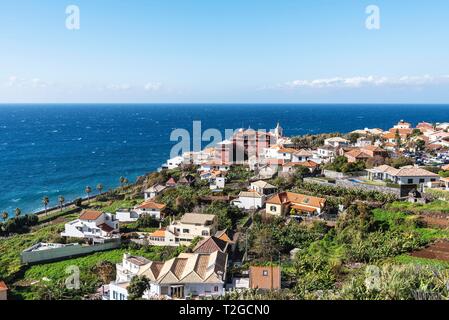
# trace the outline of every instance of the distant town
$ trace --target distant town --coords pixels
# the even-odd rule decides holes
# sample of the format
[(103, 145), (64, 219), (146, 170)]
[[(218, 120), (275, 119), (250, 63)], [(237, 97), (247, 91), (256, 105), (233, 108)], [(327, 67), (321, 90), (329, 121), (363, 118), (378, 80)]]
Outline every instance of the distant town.
[[(332, 133), (286, 137), (280, 123), (268, 132), (239, 128), (232, 136), (212, 147), (196, 152), (188, 152), (168, 160), (159, 170), (140, 177), (133, 183), (120, 176), (120, 188), (104, 192), (101, 183), (85, 190), (87, 197), (68, 203), (61, 197), (56, 208), (47, 208), (50, 199), (44, 197), (45, 210), (35, 215), (23, 215), (18, 208), (12, 218), (5, 212), (0, 227), (0, 300), (67, 299), (102, 300), (291, 299), (443, 299), (448, 296), (449, 268), (449, 123), (420, 123), (415, 125), (401, 119), (387, 131), (376, 128), (361, 128), (348, 133)], [(367, 282), (374, 269), (378, 278)], [(394, 286), (398, 280), (403, 287)]]

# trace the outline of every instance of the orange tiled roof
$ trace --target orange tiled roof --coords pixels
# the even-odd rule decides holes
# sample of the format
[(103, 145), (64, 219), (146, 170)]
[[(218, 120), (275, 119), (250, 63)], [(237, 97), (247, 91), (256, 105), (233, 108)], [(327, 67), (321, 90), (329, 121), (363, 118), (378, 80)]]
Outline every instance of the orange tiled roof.
[(283, 166), (288, 167), (298, 166), (302, 166), (310, 168), (315, 168), (319, 165), (318, 164), (310, 160), (306, 161), (300, 162), (290, 162), (283, 165)]
[(165, 229), (159, 229), (155, 231), (148, 236), (155, 237), (159, 237), (164, 238), (165, 236)]
[(361, 148), (362, 152), (363, 150), (367, 150), (373, 152), (384, 152), (385, 150), (377, 146), (373, 145), (368, 145)]
[(79, 219), (82, 220), (97, 220), (103, 213), (100, 211), (90, 210), (86, 210), (80, 215)]
[(155, 202), (151, 200), (147, 200), (137, 207), (139, 209), (154, 209), (161, 210), (165, 209), (166, 205)]
[(277, 194), (272, 197), (266, 201), (266, 203), (273, 204), (286, 204), (291, 203), (295, 205), (301, 204), (318, 208), (322, 208), (326, 202), (326, 199), (317, 197), (300, 194), (295, 193), (291, 192), (284, 192)]
[(299, 150), (291, 148), (281, 148), (277, 151), (280, 153), (297, 153)]
[(361, 150), (359, 149), (355, 149), (345, 153), (345, 155), (350, 156), (356, 158), (368, 158), (372, 157)]
[(253, 289), (281, 289), (281, 272), (279, 266), (251, 266), (249, 271), (250, 279), (250, 287)]
[(400, 135), (407, 135), (411, 134), (413, 130), (409, 128), (405, 129), (407, 128), (402, 129), (400, 128), (392, 128), (388, 131), (391, 133), (397, 134), (395, 133), (398, 132), (399, 132)]
[(7, 291), (8, 289), (8, 288), (4, 281), (0, 281), (0, 291)]

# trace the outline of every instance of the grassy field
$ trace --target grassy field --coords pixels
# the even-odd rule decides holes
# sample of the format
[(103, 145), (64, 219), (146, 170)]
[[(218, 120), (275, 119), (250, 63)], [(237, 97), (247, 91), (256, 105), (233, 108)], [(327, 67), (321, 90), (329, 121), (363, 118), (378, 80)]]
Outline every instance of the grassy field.
[(439, 213), (437, 212), (445, 213), (449, 213), (449, 202), (438, 200), (430, 203), (425, 204), (421, 204), (406, 202), (395, 202), (390, 204), (389, 208), (393, 210), (397, 210), (410, 211), (418, 214), (427, 213)]
[(399, 255), (390, 260), (392, 261), (392, 262), (400, 264), (411, 264), (415, 265), (432, 266), (440, 267), (449, 268), (449, 262), (439, 260), (422, 258), (410, 256), (411, 255)]
[(125, 208), (131, 208), (138, 204), (142, 203), (145, 200), (142, 198), (137, 198), (139, 199), (127, 200), (121, 200), (115, 201), (111, 204), (107, 202), (91, 202), (88, 207), (100, 209), (105, 212), (115, 213), (118, 209)]
[(20, 260), (20, 253), (25, 249), (39, 242), (53, 242), (59, 238), (59, 234), (64, 228), (63, 224), (58, 224), (56, 225), (51, 225), (37, 228), (36, 230), (30, 233), (21, 235), (17, 235), (4, 239), (0, 240), (0, 278), (9, 279), (21, 269)]

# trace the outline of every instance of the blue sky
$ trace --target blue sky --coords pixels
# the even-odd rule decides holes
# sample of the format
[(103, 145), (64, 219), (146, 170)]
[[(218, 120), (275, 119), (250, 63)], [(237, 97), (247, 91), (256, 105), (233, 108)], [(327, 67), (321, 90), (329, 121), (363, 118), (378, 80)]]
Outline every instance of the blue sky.
[[(230, 0), (226, 1), (204, 0), (28, 0), (3, 1), (0, 5), (0, 36), (2, 52), (0, 58), (0, 102), (257, 102), (340, 103), (344, 102), (389, 103), (449, 103), (449, 2), (445, 0), (373, 0), (369, 1), (347, 0)], [(81, 30), (71, 31), (65, 28), (66, 7), (73, 4), (80, 8)], [(367, 5), (377, 5), (380, 9), (381, 29), (369, 31), (365, 26)]]

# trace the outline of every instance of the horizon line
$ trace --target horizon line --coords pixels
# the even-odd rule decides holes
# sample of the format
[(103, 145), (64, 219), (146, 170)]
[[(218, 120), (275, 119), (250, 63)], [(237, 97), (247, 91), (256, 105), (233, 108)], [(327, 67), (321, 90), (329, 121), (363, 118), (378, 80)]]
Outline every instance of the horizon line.
[(449, 102), (378, 102), (380, 103), (372, 102), (298, 102), (0, 102), (0, 106), (11, 105), (202, 105), (206, 104), (215, 105), (439, 105), (443, 106), (448, 105), (449, 107)]

